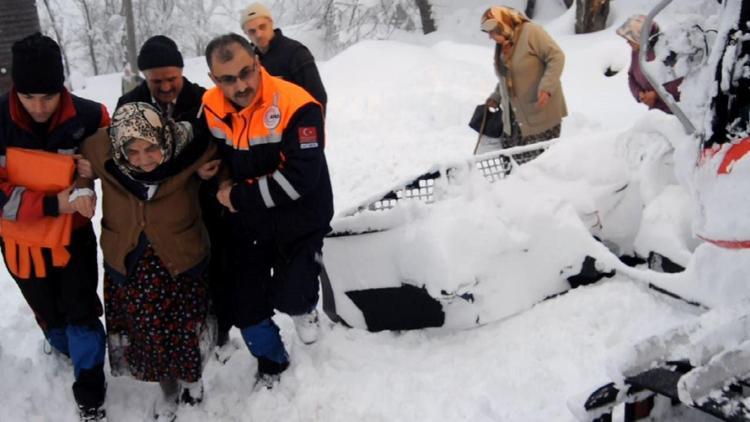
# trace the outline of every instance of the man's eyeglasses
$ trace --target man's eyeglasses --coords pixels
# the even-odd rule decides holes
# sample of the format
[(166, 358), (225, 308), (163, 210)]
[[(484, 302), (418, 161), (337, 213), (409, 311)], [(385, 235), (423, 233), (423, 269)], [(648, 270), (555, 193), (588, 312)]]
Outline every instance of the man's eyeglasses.
[(230, 86), (234, 85), (238, 80), (248, 80), (255, 72), (259, 63), (257, 61), (251, 66), (247, 66), (240, 70), (240, 72), (236, 75), (222, 75), (218, 76), (214, 75), (214, 77), (219, 83), (223, 85)]

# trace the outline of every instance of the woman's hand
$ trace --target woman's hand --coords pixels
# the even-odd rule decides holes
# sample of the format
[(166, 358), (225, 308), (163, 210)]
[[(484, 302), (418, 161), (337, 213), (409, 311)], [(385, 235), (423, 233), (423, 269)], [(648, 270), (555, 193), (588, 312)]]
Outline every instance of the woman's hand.
[(92, 189), (86, 188), (75, 188), (75, 186), (71, 186), (57, 193), (58, 205), (58, 211), (60, 215), (69, 214), (76, 212), (87, 218), (92, 218), (95, 212), (96, 204), (96, 198), (95, 193)]
[(84, 158), (79, 154), (74, 154), (73, 157), (75, 161), (76, 166), (76, 170), (79, 176), (90, 179), (94, 179), (94, 173), (90, 161)]
[(204, 180), (208, 180), (216, 175), (220, 168), (221, 160), (217, 159), (215, 160), (209, 161), (203, 164), (197, 171), (199, 177)]
[(536, 109), (540, 109), (544, 107), (548, 104), (551, 94), (549, 92), (545, 91), (540, 91), (538, 95), (538, 100), (536, 104)]
[(80, 188), (72, 186), (57, 194), (59, 214), (71, 214), (75, 212), (87, 218), (92, 218), (96, 209), (96, 193), (93, 189), (87, 188)]
[(96, 196), (79, 196), (71, 202), (73, 209), (84, 217), (91, 219), (94, 215), (96, 207)]
[(221, 204), (227, 208), (233, 213), (237, 212), (233, 206), (231, 202), (231, 196), (230, 196), (233, 185), (229, 179), (225, 181), (221, 182), (218, 191), (216, 195), (217, 199)]
[(651, 90), (647, 91), (641, 91), (639, 94), (639, 99), (642, 103), (647, 105), (649, 108), (653, 108), (656, 103), (657, 97), (657, 95), (655, 91)]
[(71, 186), (61, 191), (57, 194), (58, 204), (58, 212), (60, 215), (65, 214), (70, 214), (76, 211), (69, 200), (71, 194), (75, 186)]

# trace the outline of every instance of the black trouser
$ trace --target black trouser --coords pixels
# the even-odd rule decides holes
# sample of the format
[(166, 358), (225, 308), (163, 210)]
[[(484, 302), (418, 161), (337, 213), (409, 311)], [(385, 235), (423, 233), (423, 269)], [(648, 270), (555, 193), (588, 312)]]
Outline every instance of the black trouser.
[(321, 268), (319, 263), (323, 241), (323, 236), (314, 236), (294, 245), (288, 255), (282, 252), (273, 240), (255, 240), (245, 239), (240, 243), (234, 242), (230, 257), (233, 271), (232, 296), (234, 323), (240, 329), (257, 324), (273, 315), (275, 309), (290, 315), (300, 315), (308, 312), (316, 306), (318, 299), (318, 278)]
[(209, 289), (212, 303), (212, 311), (216, 315), (219, 335), (220, 339), (228, 333), (232, 326), (232, 300), (231, 277), (228, 242), (228, 236), (230, 232), (229, 224), (225, 215), (227, 209), (217, 202), (216, 195), (217, 190), (216, 183), (210, 181), (202, 183), (199, 194), (204, 223), (209, 234), (211, 245), (210, 251), (211, 255), (208, 270)]
[[(71, 243), (67, 248), (71, 256), (66, 266), (62, 268), (52, 268), (50, 250), (42, 250), (48, 275), (43, 278), (35, 278), (33, 270), (30, 278), (24, 279), (13, 276), (27, 303), (33, 311), (38, 323), (51, 345), (60, 352), (71, 357), (75, 370), (76, 380), (73, 386), (74, 395), (78, 403), (88, 407), (100, 405), (104, 401), (105, 391), (105, 383), (103, 370), (104, 350), (104, 330), (99, 318), (102, 314), (102, 305), (97, 293), (98, 274), (96, 237), (90, 223), (72, 232)], [(5, 248), (3, 243), (2, 250), (5, 256)]]
[(231, 274), (228, 267), (229, 263), (227, 248), (223, 245), (220, 247), (214, 247), (212, 243), (208, 274), (209, 288), (213, 306), (213, 311), (217, 318), (218, 330), (220, 334), (224, 333), (228, 333), (232, 326), (232, 303)]

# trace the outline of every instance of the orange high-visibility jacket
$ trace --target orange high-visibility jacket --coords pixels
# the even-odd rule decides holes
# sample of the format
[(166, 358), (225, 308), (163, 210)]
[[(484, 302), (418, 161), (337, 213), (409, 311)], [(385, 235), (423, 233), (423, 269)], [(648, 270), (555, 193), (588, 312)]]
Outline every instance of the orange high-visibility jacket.
[(235, 183), (230, 194), (232, 204), (255, 236), (273, 236), (277, 242), (289, 244), (314, 233), (327, 231), (333, 212), (333, 201), (327, 165), (324, 152), (325, 144), (324, 122), (321, 106), (311, 95), (297, 85), (271, 76), (261, 66), (259, 86), (251, 104), (239, 110), (226, 98), (218, 87), (207, 90), (203, 98), (205, 117), (212, 135), (222, 143), (222, 155)]
[(206, 116), (208, 125), (212, 135), (219, 139), (225, 140), (226, 144), (237, 150), (247, 150), (252, 146), (280, 143), (283, 133), (297, 110), (303, 106), (310, 103), (319, 104), (311, 95), (297, 86), (271, 76), (261, 67), (261, 82), (258, 96), (251, 105), (242, 110), (235, 110), (234, 106), (224, 96), (221, 90), (215, 87), (206, 91), (203, 98), (203, 102), (207, 110)]
[[(71, 257), (65, 247), (70, 244), (73, 219), (73, 214), (65, 214), (57, 217), (45, 216), (35, 221), (15, 221), (4, 218), (0, 218), (0, 230), (5, 246), (5, 258), (9, 271), (20, 278), (30, 278), (32, 263), (35, 275), (40, 278), (47, 276), (41, 248), (50, 248), (53, 267), (64, 267)], [(75, 169), (74, 161), (71, 156), (37, 150), (9, 147), (6, 152), (6, 164), (7, 178), (12, 184), (25, 187), (30, 190), (55, 194), (71, 185)]]

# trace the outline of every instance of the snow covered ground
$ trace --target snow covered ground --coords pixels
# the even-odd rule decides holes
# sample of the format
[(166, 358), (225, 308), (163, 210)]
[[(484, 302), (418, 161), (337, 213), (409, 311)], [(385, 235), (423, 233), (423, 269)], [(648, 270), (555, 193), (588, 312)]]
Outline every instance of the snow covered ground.
[[(289, 317), (276, 317), (293, 360), (278, 389), (251, 393), (255, 363), (243, 346), (224, 366), (212, 359), (205, 371), (206, 399), (198, 408), (179, 410), (180, 421), (356, 421), (574, 421), (565, 404), (568, 398), (607, 380), (607, 362), (637, 341), (697, 317), (698, 309), (659, 295), (633, 279), (621, 275), (578, 289), (503, 320), (466, 330), (429, 329), (420, 331), (371, 333), (324, 322), (320, 341), (309, 347), (298, 341)], [(567, 54), (563, 84), (570, 115), (564, 122), (561, 141), (502, 187), (476, 189), (477, 198), (459, 195), (447, 211), (432, 217), (435, 225), (418, 229), (415, 243), (441, 240), (452, 254), (439, 256), (447, 267), (472, 263), (499, 280), (515, 280), (507, 289), (510, 296), (532, 289), (539, 271), (526, 273), (523, 267), (509, 271), (484, 257), (477, 259), (475, 246), (496, 247), (495, 237), (505, 234), (501, 223), (467, 225), (466, 232), (456, 229), (498, 207), (520, 216), (524, 202), (541, 208), (581, 210), (601, 205), (591, 187), (614, 186), (624, 179), (637, 189), (634, 208), (611, 215), (603, 236), (614, 240), (625, 253), (644, 245), (658, 247), (685, 265), (696, 245), (690, 234), (690, 201), (675, 181), (669, 162), (673, 143), (689, 141), (674, 118), (636, 103), (627, 88), (628, 46), (613, 31), (629, 14), (647, 12), (654, 0), (613, 0), (609, 29), (592, 35), (572, 35), (574, 12), (542, 15), (542, 21)], [(403, 33), (390, 41), (365, 41), (318, 65), (329, 95), (327, 118), (328, 156), (337, 210), (344, 210), (439, 162), (456, 162), (470, 157), (477, 135), (466, 126), (475, 105), (482, 102), (497, 82), (491, 67), (492, 45), (476, 27), (486, 3), (469, 0), (459, 7), (446, 0), (435, 3), (442, 30), (425, 38)], [(20, 294), (3, 267), (0, 288), (0, 421), (76, 421), (71, 390), (72, 372), (66, 364), (42, 353), (42, 336)], [(110, 421), (148, 421), (158, 386), (120, 378), (109, 378), (107, 406)], [(112, 110), (119, 94), (119, 75), (94, 77), (77, 94), (103, 102)], [(695, 16), (700, 5), (679, 0), (658, 19), (665, 30)], [(548, 234), (561, 248), (580, 249), (585, 240), (554, 239), (558, 229), (553, 220), (542, 220), (534, 230)], [(549, 269), (557, 253), (533, 236), (524, 242), (543, 251), (530, 265)], [(186, 61), (186, 77), (210, 87), (202, 57)], [(650, 204), (645, 219), (662, 222), (637, 238), (644, 203)], [(481, 198), (482, 194), (501, 195), (511, 192), (514, 199), (511, 205)], [(414, 267), (428, 267), (436, 257), (415, 254)], [(607, 67), (622, 71), (610, 78), (603, 76)], [(577, 212), (554, 214), (572, 220)], [(458, 267), (456, 275), (471, 271)], [(291, 34), (304, 41), (304, 34)]]

